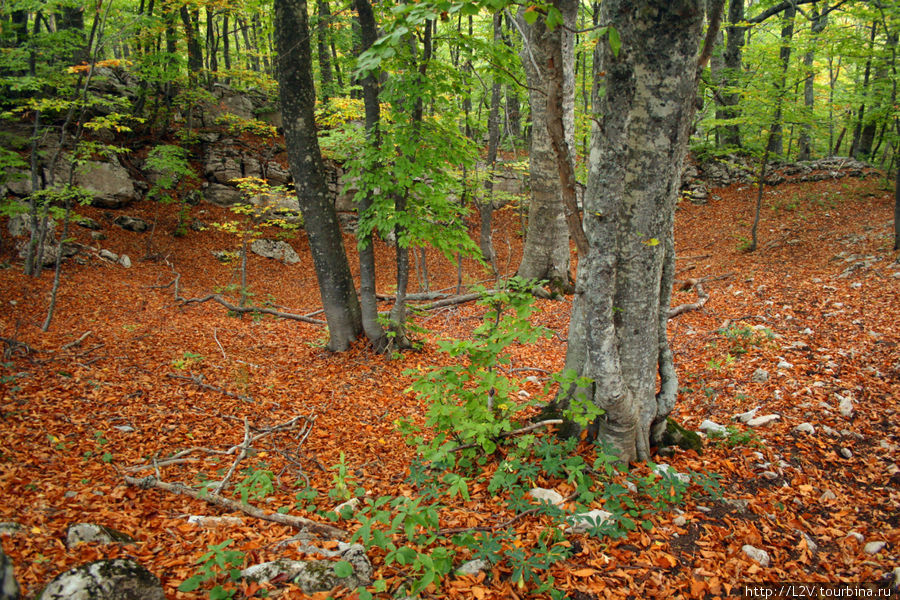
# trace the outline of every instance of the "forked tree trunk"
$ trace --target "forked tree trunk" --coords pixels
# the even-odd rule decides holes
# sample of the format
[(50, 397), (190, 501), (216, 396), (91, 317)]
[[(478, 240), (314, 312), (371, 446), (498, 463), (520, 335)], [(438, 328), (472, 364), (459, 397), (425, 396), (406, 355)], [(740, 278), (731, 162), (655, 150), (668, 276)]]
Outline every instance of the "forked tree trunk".
[[(616, 28), (622, 43), (617, 57), (607, 43), (601, 42), (599, 71), (605, 72), (605, 89), (595, 107), (584, 224), (590, 251), (579, 258), (575, 300), (569, 331), (566, 367), (594, 382), (589, 387), (570, 390), (570, 394), (580, 394), (606, 412), (596, 423), (600, 437), (612, 444), (623, 461), (648, 459), (652, 440), (661, 434), (676, 397), (677, 379), (666, 335), (670, 295), (674, 274), (673, 215), (694, 110), (697, 85), (697, 60), (705, 0), (604, 0), (601, 21)], [(710, 28), (714, 40), (719, 19)], [(657, 389), (657, 372), (662, 383)]]
[(307, 0), (275, 0), (275, 38), (278, 58), (277, 71), (286, 145), (295, 187), (304, 220), (330, 335), (328, 348), (334, 351), (345, 351), (362, 330), (360, 307), (350, 270), (335, 209), (329, 197), (314, 122), (315, 91), (313, 83), (307, 7)]

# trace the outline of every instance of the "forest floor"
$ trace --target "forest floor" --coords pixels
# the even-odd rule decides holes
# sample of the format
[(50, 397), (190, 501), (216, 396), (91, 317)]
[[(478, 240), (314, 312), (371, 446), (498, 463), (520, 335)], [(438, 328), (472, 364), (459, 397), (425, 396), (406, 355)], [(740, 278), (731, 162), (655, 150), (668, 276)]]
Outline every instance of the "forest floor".
[[(272, 318), (235, 318), (215, 302), (182, 306), (173, 299), (173, 269), (180, 275), (180, 295), (195, 298), (236, 284), (236, 265), (219, 262), (211, 252), (237, 248), (236, 238), (213, 228), (174, 238), (177, 207), (143, 202), (124, 211), (157, 223), (155, 233), (133, 234), (112, 225), (112, 214), (91, 207), (80, 211), (102, 223), (109, 238), (94, 243), (85, 229), (73, 227), (77, 242), (131, 256), (133, 267), (126, 269), (87, 252), (84, 263), (67, 262), (52, 327), (42, 334), (53, 274), (27, 279), (6, 237), (0, 258), (10, 266), (0, 270), (0, 336), (28, 345), (6, 346), (0, 374), (0, 519), (21, 523), (21, 531), (0, 537), (27, 597), (62, 571), (103, 557), (132, 556), (159, 577), (169, 598), (201, 597), (177, 591), (209, 546), (230, 539), (249, 565), (293, 554), (274, 545), (295, 533), (289, 527), (236, 514), (242, 521), (208, 528), (186, 523), (185, 515), (222, 514), (201, 500), (125, 485), (123, 474), (152, 475), (127, 469), (190, 447), (229, 448), (244, 440), (244, 420), (263, 428), (298, 416), (315, 416), (314, 425), (290, 465), (278, 451), (296, 442), (285, 432), (263, 440), (269, 450), (245, 462), (278, 473), (275, 490), (259, 503), (271, 510), (285, 506), (298, 516), (294, 497), (305, 476), (325, 499), (342, 452), (350, 477), (374, 496), (411, 494), (406, 478), (414, 452), (394, 425), (397, 419), (423, 420), (424, 403), (407, 389), (412, 380), (404, 371), (449, 363), (433, 341), (470, 335), (485, 310), (470, 303), (429, 312), (416, 319), (426, 329), (424, 349), (397, 357), (376, 356), (363, 342), (341, 355), (326, 351), (324, 326)], [(900, 264), (891, 248), (892, 191), (879, 176), (768, 187), (757, 252), (742, 251), (753, 215), (755, 188), (744, 184), (711, 191), (708, 205), (681, 204), (675, 220), (679, 278), (706, 278), (709, 303), (669, 322), (681, 390), (673, 417), (693, 430), (706, 418), (732, 427), (726, 439), (708, 442), (703, 453), (680, 451), (662, 460), (681, 472), (700, 471), (721, 476), (722, 498), (714, 499), (695, 486), (679, 507), (652, 515), (653, 530), (636, 529), (617, 541), (576, 535), (572, 555), (549, 570), (569, 598), (697, 598), (735, 595), (752, 582), (873, 582), (900, 567), (900, 324)], [(247, 279), (256, 300), (308, 314), (321, 306), (304, 234), (290, 240), (303, 261), (294, 267), (250, 254)], [(559, 334), (514, 351), (513, 368), (542, 377), (562, 367), (571, 297), (561, 301), (539, 300), (535, 321)], [(503, 562), (486, 575), (450, 577), (430, 598), (508, 598), (535, 596), (512, 582)], [(498, 211), (494, 238), (502, 273), (514, 272), (522, 244), (519, 213), (511, 209)], [(472, 525), (508, 518), (490, 513), (491, 497), (475, 488), (468, 506), (461, 498), (442, 515), (442, 526)], [(64, 544), (68, 524), (95, 522), (134, 536), (135, 545)], [(456, 290), (456, 265), (429, 253), (430, 289)], [(213, 472), (217, 465), (187, 462), (161, 468), (162, 479), (196, 484), (199, 471)], [(392, 291), (392, 249), (378, 245), (379, 293)], [(780, 419), (755, 429), (733, 420), (734, 414), (757, 408)], [(207, 224), (232, 218), (227, 210), (203, 204), (191, 208), (191, 217)], [(537, 516), (515, 522), (518, 538), (532, 541), (540, 524)], [(374, 553), (375, 576), (395, 580), (403, 573)], [(746, 543), (767, 551), (772, 562), (765, 568), (742, 552)], [(270, 584), (267, 597), (300, 598), (302, 594), (290, 586)], [(465, 263), (465, 284), (488, 278), (476, 263)], [(696, 300), (692, 291), (676, 291), (673, 305)], [(539, 398), (542, 383), (530, 381), (523, 388)], [(839, 410), (840, 398), (852, 401), (852, 414)], [(539, 481), (566, 494), (565, 482)], [(186, 378), (199, 377), (214, 389), (204, 389)], [(870, 542), (886, 543), (872, 554), (865, 550)], [(350, 236), (346, 240), (353, 265), (356, 255)], [(815, 433), (794, 430), (807, 421)]]

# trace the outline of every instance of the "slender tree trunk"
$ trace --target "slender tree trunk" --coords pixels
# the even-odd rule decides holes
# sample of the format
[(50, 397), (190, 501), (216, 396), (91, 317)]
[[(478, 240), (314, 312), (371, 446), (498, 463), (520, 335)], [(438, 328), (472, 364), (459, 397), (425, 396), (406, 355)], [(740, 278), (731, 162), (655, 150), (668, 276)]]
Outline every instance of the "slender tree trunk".
[(295, 187), (304, 219), (330, 335), (329, 348), (334, 351), (345, 351), (362, 330), (360, 307), (349, 266), (335, 209), (329, 197), (314, 121), (315, 91), (313, 83), (307, 7), (307, 0), (275, 0), (275, 36), (278, 53), (278, 72), (279, 91), (285, 130), (285, 140)]
[[(387, 346), (387, 339), (383, 328), (378, 319), (376, 291), (376, 268), (372, 235), (370, 231), (358, 240), (360, 269), (360, 296), (362, 323), (365, 334), (378, 353), (383, 352)], [(371, 71), (362, 80), (363, 95), (365, 111), (367, 143), (374, 150), (380, 146), (380, 118), (379, 87), (377, 73)], [(358, 15), (361, 38), (361, 50), (366, 51), (377, 39), (377, 26), (370, 0), (353, 0)], [(373, 200), (371, 194), (367, 194), (359, 203), (358, 209), (360, 217), (370, 211)]]
[[(723, 118), (733, 120), (740, 116), (740, 109), (739, 104), (741, 95), (737, 89), (742, 73), (742, 49), (744, 45), (746, 27), (741, 25), (744, 20), (744, 0), (730, 0), (728, 7), (728, 21), (726, 45), (723, 57), (724, 66), (723, 75), (722, 112)], [(724, 145), (734, 147), (741, 147), (741, 139), (740, 126), (736, 123), (729, 123), (724, 126), (721, 140)]]
[(317, 0), (318, 18), (316, 29), (317, 52), (318, 58), (321, 82), (321, 93), (322, 103), (327, 104), (331, 91), (333, 79), (328, 46), (328, 30), (330, 26), (330, 21), (331, 15), (327, 0)]
[[(490, 110), (488, 118), (488, 152), (487, 159), (488, 173), (485, 182), (485, 199), (478, 204), (480, 216), (479, 247), (484, 258), (490, 266), (495, 276), (498, 272), (492, 240), (493, 190), (500, 134), (500, 115), (501, 83), (495, 75), (491, 90)], [(501, 43), (502, 33), (502, 14), (498, 12), (493, 16), (493, 37), (495, 45)]]
[(787, 92), (787, 72), (790, 64), (791, 48), (796, 13), (796, 9), (792, 6), (784, 11), (782, 17), (781, 44), (779, 55), (781, 66), (781, 72), (775, 89), (776, 99), (776, 106), (767, 148), (773, 154), (780, 156), (784, 153), (783, 140), (783, 120), (782, 116), (784, 99)]
[(222, 45), (224, 66), (226, 70), (231, 70), (231, 56), (229, 36), (229, 15), (227, 11), (223, 13), (222, 20)]
[(815, 48), (820, 35), (824, 30), (828, 21), (827, 15), (828, 11), (826, 2), (823, 12), (819, 12), (818, 7), (814, 6), (812, 10), (813, 21), (811, 25), (811, 39), (809, 43), (809, 48), (805, 54), (803, 63), (806, 75), (804, 82), (804, 105), (805, 113), (799, 140), (798, 160), (810, 160), (812, 153), (812, 128), (814, 116), (814, 83), (815, 75), (814, 66)]
[(862, 87), (863, 87), (862, 94), (863, 100), (860, 106), (854, 132), (853, 138), (849, 155), (860, 160), (864, 160), (868, 155), (871, 150), (871, 146), (874, 133), (869, 127), (869, 123), (866, 122), (866, 102), (870, 92), (870, 79), (872, 63), (872, 54), (873, 54), (878, 22), (873, 20), (870, 31), (870, 36), (868, 54), (868, 58), (865, 66)]
[(190, 12), (187, 6), (183, 5), (180, 9), (180, 14), (184, 30), (185, 37), (187, 41), (188, 55), (188, 70), (189, 80), (192, 84), (196, 83), (198, 75), (201, 71), (203, 67), (202, 49), (199, 40), (198, 24), (199, 16), (198, 12)]
[[(394, 229), (396, 244), (397, 291), (395, 302), (390, 312), (391, 330), (393, 335), (392, 344), (397, 348), (408, 348), (412, 346), (407, 334), (406, 325), (407, 312), (406, 297), (408, 288), (410, 264), (409, 259), (410, 240), (406, 240), (406, 228), (398, 222)], [(426, 20), (422, 40), (422, 58), (415, 67), (420, 81), (424, 81), (432, 54), (432, 40), (434, 20)], [(410, 120), (410, 124), (414, 131), (420, 129), (424, 114), (424, 100), (420, 94), (416, 99)], [(403, 191), (395, 197), (395, 211), (397, 215), (406, 213), (408, 202), (408, 191)], [(416, 61), (416, 36), (410, 36), (409, 41), (413, 56), (412, 60)]]
[(218, 72), (218, 38), (216, 25), (215, 12), (208, 7), (206, 9), (206, 65), (211, 82), (215, 80)]
[[(650, 444), (660, 436), (677, 394), (677, 380), (665, 332), (674, 270), (674, 209), (695, 106), (698, 66), (697, 53), (704, 13), (704, 0), (603, 0), (601, 22), (614, 26), (623, 42), (617, 56), (604, 44), (600, 44), (601, 61), (596, 70), (605, 73), (605, 88), (595, 109), (584, 224), (590, 250), (579, 258), (578, 276), (565, 367), (594, 382), (586, 387), (569, 390), (570, 394), (582, 394), (605, 412), (596, 424), (598, 435), (613, 446), (623, 462), (650, 458)], [(713, 41), (719, 26), (716, 17), (707, 32), (707, 45)], [(715, 14), (721, 15), (721, 2)]]

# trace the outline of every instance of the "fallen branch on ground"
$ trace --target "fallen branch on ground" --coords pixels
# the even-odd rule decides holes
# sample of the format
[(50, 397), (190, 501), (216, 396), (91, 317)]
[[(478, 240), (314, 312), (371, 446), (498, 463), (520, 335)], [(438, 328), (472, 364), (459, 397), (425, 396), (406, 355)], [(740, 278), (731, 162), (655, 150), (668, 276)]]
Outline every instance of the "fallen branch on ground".
[(71, 348), (75, 347), (81, 344), (92, 332), (91, 329), (84, 333), (84, 334), (74, 341), (64, 345), (61, 348), (61, 350), (67, 350)]
[[(438, 531), (436, 535), (443, 536), (471, 532), (489, 532), (504, 529), (526, 516), (540, 511), (543, 507), (539, 505), (524, 511), (499, 524), (488, 526), (467, 527), (442, 529)], [(562, 505), (576, 499), (580, 492), (575, 491), (563, 499)]]
[[(220, 294), (210, 294), (204, 297), (192, 298), (185, 298), (180, 295), (179, 289), (181, 276), (168, 261), (166, 261), (174, 275), (173, 281), (168, 284), (161, 286), (150, 286), (151, 289), (163, 289), (174, 286), (174, 297), (176, 301), (183, 305), (195, 303), (204, 303), (208, 301), (213, 301), (222, 305), (231, 311), (240, 314), (246, 314), (250, 313), (259, 314), (265, 314), (281, 318), (309, 323), (319, 325), (324, 325), (327, 323), (319, 319), (314, 319), (307, 315), (294, 314), (267, 308), (257, 307), (243, 307), (235, 305), (229, 302)], [(319, 310), (310, 314), (317, 314), (323, 311)]]
[(668, 319), (674, 318), (686, 312), (700, 310), (706, 303), (709, 299), (709, 295), (704, 290), (700, 280), (688, 280), (688, 281), (697, 293), (698, 298), (698, 302), (683, 304), (669, 309), (668, 315)]
[(127, 484), (143, 489), (155, 488), (179, 495), (185, 495), (231, 511), (239, 511), (251, 517), (289, 526), (299, 530), (306, 530), (313, 533), (340, 539), (346, 538), (347, 534), (344, 530), (302, 517), (277, 513), (271, 513), (263, 511), (253, 506), (220, 496), (213, 493), (202, 494), (198, 491), (177, 483), (168, 483), (151, 476), (142, 479), (125, 475), (124, 479)]
[[(471, 293), (456, 296), (452, 296), (426, 305), (415, 307), (419, 310), (427, 311), (449, 306), (453, 306), (478, 300), (484, 296), (484, 293)], [(494, 293), (494, 289), (486, 292), (487, 294)]]

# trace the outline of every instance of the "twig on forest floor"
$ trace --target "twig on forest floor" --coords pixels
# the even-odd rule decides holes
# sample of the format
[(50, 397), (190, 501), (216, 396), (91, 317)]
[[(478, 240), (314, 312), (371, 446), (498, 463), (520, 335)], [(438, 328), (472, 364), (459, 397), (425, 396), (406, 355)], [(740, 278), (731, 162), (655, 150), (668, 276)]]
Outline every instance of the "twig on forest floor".
[(143, 489), (155, 488), (200, 500), (227, 510), (241, 512), (251, 517), (289, 526), (296, 529), (340, 539), (346, 538), (348, 532), (327, 524), (321, 523), (302, 517), (278, 513), (269, 513), (251, 505), (240, 502), (212, 493), (205, 494), (179, 483), (170, 483), (162, 481), (154, 477), (137, 478), (125, 475), (124, 480), (127, 484)]
[[(150, 462), (125, 468), (125, 472), (135, 472), (148, 469), (152, 469), (156, 475), (142, 478), (123, 475), (125, 483), (144, 489), (155, 488), (205, 501), (213, 505), (229, 510), (242, 512), (254, 518), (262, 519), (321, 534), (342, 538), (346, 536), (346, 532), (337, 528), (300, 517), (266, 512), (251, 505), (222, 496), (221, 492), (226, 488), (241, 462), (254, 451), (253, 444), (261, 439), (274, 434), (295, 431), (294, 439), (297, 444), (297, 452), (309, 435), (316, 419), (315, 415), (306, 416), (298, 415), (285, 422), (267, 427), (253, 427), (245, 417), (243, 421), (243, 442), (224, 450), (202, 447), (195, 447), (183, 450), (161, 460), (154, 457)], [(200, 452), (213, 456), (237, 455), (224, 478), (213, 487), (198, 490), (177, 482), (172, 483), (163, 481), (160, 472), (160, 467), (191, 462), (201, 462), (202, 458), (188, 456)], [(274, 450), (284, 455), (289, 453), (277, 448)]]
[[(213, 301), (218, 303), (236, 314), (264, 314), (286, 319), (293, 320), (324, 326), (326, 322), (319, 319), (314, 319), (307, 315), (289, 313), (267, 308), (238, 306), (231, 303), (220, 294), (209, 294), (203, 297), (185, 298), (180, 295), (180, 275), (167, 259), (167, 263), (174, 275), (173, 281), (163, 286), (148, 286), (152, 289), (163, 289), (174, 286), (174, 298), (179, 304), (183, 305)], [(322, 310), (311, 313), (318, 314)]]
[(69, 343), (62, 346), (60, 350), (67, 350), (74, 347), (79, 346), (86, 338), (92, 334), (92, 330), (88, 330), (77, 339)]
[(709, 295), (703, 290), (702, 283), (698, 280), (694, 280), (692, 286), (696, 292), (698, 297), (698, 301), (693, 303), (686, 303), (669, 309), (668, 314), (668, 319), (672, 319), (686, 312), (698, 310), (702, 309), (703, 307), (709, 299)]

